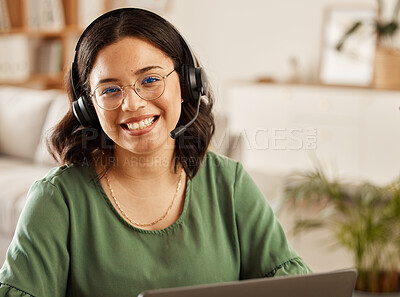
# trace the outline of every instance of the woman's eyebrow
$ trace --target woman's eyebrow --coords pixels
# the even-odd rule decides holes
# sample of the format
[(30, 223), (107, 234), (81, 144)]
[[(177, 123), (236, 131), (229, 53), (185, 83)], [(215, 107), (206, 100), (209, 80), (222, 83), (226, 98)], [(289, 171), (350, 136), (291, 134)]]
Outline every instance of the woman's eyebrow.
[(151, 65), (140, 69), (135, 72), (135, 75), (141, 74), (151, 70), (159, 68), (160, 69), (165, 69), (161, 66), (157, 65)]
[(95, 86), (96, 87), (101, 84), (111, 82), (115, 82), (119, 80), (115, 78), (106, 78), (104, 79), (99, 80)]

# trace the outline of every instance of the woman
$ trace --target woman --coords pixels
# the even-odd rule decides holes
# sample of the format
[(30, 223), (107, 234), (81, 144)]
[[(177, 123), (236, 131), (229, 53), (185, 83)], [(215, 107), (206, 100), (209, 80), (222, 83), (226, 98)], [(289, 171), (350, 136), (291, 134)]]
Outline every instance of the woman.
[[(310, 273), (309, 269), (289, 246), (281, 227), (260, 191), (239, 163), (206, 151), (215, 127), (212, 114), (213, 96), (206, 88), (205, 78), (196, 66), (188, 47), (174, 27), (162, 18), (148, 11), (133, 8), (118, 10), (101, 17), (89, 26), (78, 42), (75, 60), (67, 77), (67, 87), (73, 107), (55, 129), (51, 137), (51, 152), (65, 165), (54, 169), (32, 186), (4, 264), (0, 272), (0, 296), (135, 296), (143, 290), (292, 274)], [(189, 123), (192, 118), (196, 120), (174, 140), (169, 135), (176, 127)], [(197, 105), (200, 113), (196, 119)]]

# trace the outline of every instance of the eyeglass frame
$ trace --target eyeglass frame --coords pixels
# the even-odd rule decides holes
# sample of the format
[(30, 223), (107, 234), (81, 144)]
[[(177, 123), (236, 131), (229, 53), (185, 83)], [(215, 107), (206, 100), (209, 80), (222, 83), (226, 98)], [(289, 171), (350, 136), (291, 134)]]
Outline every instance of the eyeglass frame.
[(159, 95), (155, 98), (151, 99), (147, 99), (140, 95), (136, 88), (136, 84), (138, 81), (140, 77), (132, 84), (129, 84), (124, 86), (120, 86), (117, 84), (114, 85), (117, 86), (121, 89), (122, 93), (122, 97), (121, 101), (117, 107), (111, 109), (107, 109), (99, 105), (99, 104), (96, 99), (95, 92), (96, 90), (102, 86), (102, 85), (97, 86), (93, 91), (93, 93), (89, 93), (90, 97), (93, 98), (97, 106), (102, 109), (107, 111), (111, 111), (116, 109), (120, 107), (123, 103), (126, 97), (127, 92), (125, 92), (125, 88), (128, 87), (133, 87), (134, 92), (143, 100), (148, 101), (153, 101), (157, 99), (163, 95), (166, 87), (166, 85), (165, 80), (177, 69), (173, 69), (172, 71), (167, 74), (163, 76), (161, 74), (157, 73), (149, 73), (146, 75), (158, 75), (162, 78), (164, 85), (163, 90), (160, 95)]

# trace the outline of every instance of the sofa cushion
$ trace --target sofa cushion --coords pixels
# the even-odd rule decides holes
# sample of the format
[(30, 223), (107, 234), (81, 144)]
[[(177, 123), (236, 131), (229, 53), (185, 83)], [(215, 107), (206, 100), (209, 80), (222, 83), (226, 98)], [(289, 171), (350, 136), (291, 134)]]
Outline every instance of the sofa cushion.
[(24, 161), (18, 158), (0, 157), (0, 186), (1, 190), (0, 199), (0, 234), (13, 234), (18, 219), (21, 211), (25, 203), (27, 193), (33, 182), (45, 176), (45, 175), (51, 168), (50, 166), (36, 165)]
[(49, 109), (43, 126), (39, 144), (36, 150), (34, 157), (34, 162), (40, 164), (57, 165), (55, 160), (51, 156), (48, 151), (46, 143), (50, 133), (54, 127), (64, 116), (69, 109), (70, 105), (68, 98), (66, 94), (60, 94), (52, 101)]
[(38, 90), (16, 87), (0, 87), (0, 151), (2, 154), (29, 159), (33, 159), (40, 137), (42, 129), (51, 100), (62, 91), (52, 90)]

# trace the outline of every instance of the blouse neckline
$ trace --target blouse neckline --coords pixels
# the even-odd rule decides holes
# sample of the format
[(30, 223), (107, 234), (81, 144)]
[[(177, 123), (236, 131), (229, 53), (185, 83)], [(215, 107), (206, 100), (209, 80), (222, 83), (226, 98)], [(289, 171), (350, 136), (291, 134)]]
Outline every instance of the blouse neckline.
[(185, 217), (187, 217), (187, 213), (190, 200), (191, 186), (192, 182), (190, 179), (186, 179), (186, 187), (184, 201), (184, 205), (183, 210), (178, 219), (171, 225), (163, 229), (157, 230), (148, 230), (139, 228), (129, 223), (125, 218), (124, 219), (111, 202), (102, 185), (93, 164), (90, 165), (91, 169), (94, 179), (95, 186), (104, 200), (105, 200), (108, 206), (114, 213), (123, 224), (129, 228), (137, 232), (141, 233), (157, 235), (165, 234), (170, 232), (180, 225), (184, 223)]

